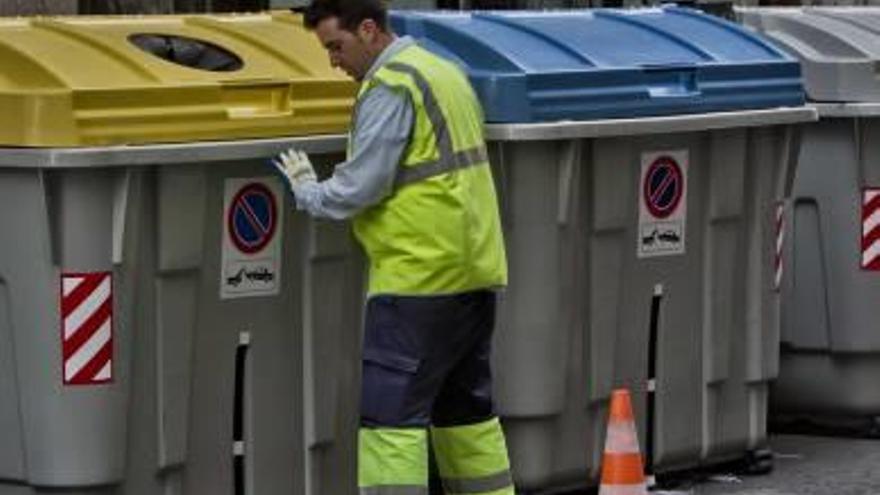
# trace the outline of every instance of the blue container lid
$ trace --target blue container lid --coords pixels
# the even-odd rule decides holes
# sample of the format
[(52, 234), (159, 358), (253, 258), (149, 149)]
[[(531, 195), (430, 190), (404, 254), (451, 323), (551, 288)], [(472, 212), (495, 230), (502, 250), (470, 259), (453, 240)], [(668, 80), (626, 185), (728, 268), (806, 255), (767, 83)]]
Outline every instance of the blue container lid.
[(759, 36), (733, 23), (691, 9), (669, 6), (660, 8), (629, 10), (434, 12), (394, 11), (391, 15), (392, 27), (397, 34), (414, 36), (425, 47), (460, 64), (468, 74), (485, 109), (487, 122), (512, 123), (652, 116), (767, 108), (804, 105), (804, 91), (798, 62)]

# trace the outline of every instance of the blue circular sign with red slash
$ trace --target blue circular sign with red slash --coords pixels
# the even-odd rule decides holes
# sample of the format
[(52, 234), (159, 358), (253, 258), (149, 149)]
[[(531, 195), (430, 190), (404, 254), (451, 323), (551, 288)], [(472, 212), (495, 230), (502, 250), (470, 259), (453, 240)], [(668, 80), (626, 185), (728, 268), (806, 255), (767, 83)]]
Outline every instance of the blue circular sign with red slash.
[(242, 252), (246, 254), (254, 254), (259, 252), (271, 242), (275, 233), (277, 221), (276, 203), (274, 194), (264, 185), (260, 183), (250, 183), (241, 188), (234, 197), (227, 213), (228, 230), (233, 244)]
[(645, 175), (643, 186), (643, 195), (645, 204), (650, 214), (656, 218), (663, 219), (668, 217), (676, 211), (682, 198), (685, 186), (683, 174), (680, 165), (670, 156), (660, 156), (650, 165)]

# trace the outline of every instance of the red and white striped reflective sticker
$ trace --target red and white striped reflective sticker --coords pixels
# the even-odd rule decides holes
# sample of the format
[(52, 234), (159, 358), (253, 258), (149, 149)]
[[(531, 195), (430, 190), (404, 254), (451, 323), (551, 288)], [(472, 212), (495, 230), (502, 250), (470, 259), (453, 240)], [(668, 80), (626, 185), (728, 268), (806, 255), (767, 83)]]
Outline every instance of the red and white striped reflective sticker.
[(862, 219), (861, 267), (865, 270), (876, 271), (880, 271), (880, 188), (867, 188), (863, 190)]
[(112, 381), (112, 355), (113, 351), (112, 324), (113, 301), (112, 296), (112, 276), (110, 272), (61, 274), (61, 299), (63, 384), (68, 385), (88, 385), (106, 383)]
[(779, 291), (781, 286), (783, 271), (783, 249), (785, 237), (784, 212), (784, 203), (780, 201), (776, 203), (775, 220), (775, 250), (774, 265), (774, 291)]

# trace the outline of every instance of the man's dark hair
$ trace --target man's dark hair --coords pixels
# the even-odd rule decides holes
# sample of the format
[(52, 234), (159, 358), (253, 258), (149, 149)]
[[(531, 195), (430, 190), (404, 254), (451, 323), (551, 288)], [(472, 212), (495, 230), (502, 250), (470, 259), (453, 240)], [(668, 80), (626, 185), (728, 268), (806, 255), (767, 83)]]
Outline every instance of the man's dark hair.
[(369, 19), (374, 21), (383, 32), (388, 30), (388, 19), (387, 8), (384, 0), (313, 0), (309, 6), (304, 9), (304, 24), (307, 29), (314, 30), (318, 24), (329, 18), (338, 17), (339, 26), (343, 29), (354, 32), (363, 20)]

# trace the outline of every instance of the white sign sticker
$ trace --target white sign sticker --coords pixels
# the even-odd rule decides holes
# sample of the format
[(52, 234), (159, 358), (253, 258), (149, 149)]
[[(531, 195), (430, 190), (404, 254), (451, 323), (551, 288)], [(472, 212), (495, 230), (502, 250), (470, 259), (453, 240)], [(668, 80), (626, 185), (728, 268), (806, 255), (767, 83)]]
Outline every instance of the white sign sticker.
[(280, 292), (281, 247), (283, 226), (282, 187), (275, 177), (226, 179), (224, 190), (223, 230), (220, 290), (220, 299), (276, 295)]
[(687, 150), (648, 152), (642, 154), (639, 190), (639, 223), (637, 243), (637, 257), (642, 258), (683, 254), (685, 250), (686, 231), (687, 179), (689, 156)]

